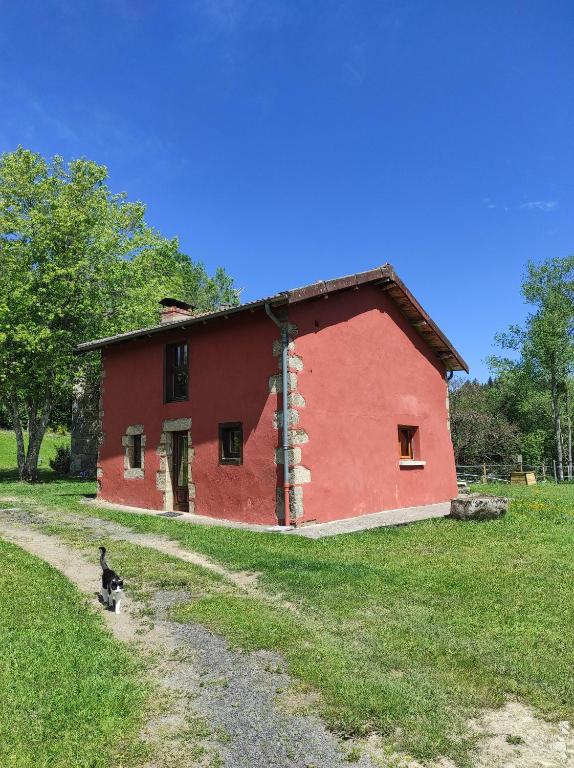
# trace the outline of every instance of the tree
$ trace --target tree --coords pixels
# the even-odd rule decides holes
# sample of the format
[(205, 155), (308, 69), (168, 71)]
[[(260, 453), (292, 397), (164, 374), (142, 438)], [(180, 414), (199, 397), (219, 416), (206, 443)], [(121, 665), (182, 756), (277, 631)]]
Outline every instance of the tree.
[[(497, 335), (497, 341), (504, 348), (516, 350), (521, 358), (516, 364), (522, 368), (536, 385), (549, 394), (550, 400), (558, 480), (564, 480), (563, 463), (564, 453), (562, 415), (568, 403), (567, 423), (570, 424), (568, 388), (574, 359), (574, 255), (560, 259), (552, 259), (538, 265), (529, 262), (522, 286), (522, 293), (527, 302), (535, 307), (535, 311), (529, 314), (524, 327), (512, 326), (507, 333)], [(494, 364), (512, 366), (512, 361), (495, 360)], [(571, 431), (568, 442), (571, 447)]]
[(463, 465), (476, 465), (484, 463), (507, 464), (513, 463), (519, 447), (520, 433), (516, 426), (511, 423), (497, 406), (496, 382), (482, 384), (476, 380), (462, 382), (458, 379), (450, 386), (450, 409), (451, 431), (456, 463)]
[[(16, 436), (19, 475), (22, 480), (37, 480), (38, 453), (55, 403), (69, 396), (80, 363), (73, 350), (80, 341), (130, 329), (157, 321), (157, 300), (172, 291), (186, 300), (213, 307), (223, 297), (236, 304), (238, 296), (223, 269), (211, 280), (203, 267), (179, 252), (177, 240), (166, 240), (144, 222), (145, 205), (128, 201), (125, 193), (113, 195), (106, 183), (108, 169), (84, 158), (65, 164), (60, 156), (48, 161), (38, 154), (21, 148), (0, 157), (0, 402), (8, 410)], [(24, 441), (28, 429), (28, 446)]]

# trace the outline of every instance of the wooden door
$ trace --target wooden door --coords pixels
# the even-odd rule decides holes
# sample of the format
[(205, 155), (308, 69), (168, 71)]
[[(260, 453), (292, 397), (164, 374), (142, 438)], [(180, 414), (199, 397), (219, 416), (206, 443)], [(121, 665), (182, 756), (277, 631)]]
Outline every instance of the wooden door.
[(188, 475), (189, 471), (188, 458), (188, 432), (174, 432), (172, 438), (173, 442), (172, 463), (172, 473), (173, 507), (174, 511), (189, 512), (189, 498)]

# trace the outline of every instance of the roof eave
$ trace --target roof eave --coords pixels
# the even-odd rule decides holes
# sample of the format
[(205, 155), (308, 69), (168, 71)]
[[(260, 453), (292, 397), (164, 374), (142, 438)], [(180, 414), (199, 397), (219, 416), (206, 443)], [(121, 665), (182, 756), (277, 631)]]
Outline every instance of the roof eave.
[[(448, 370), (469, 372), (469, 366), (447, 337), (422, 307), (410, 291), (391, 267), (390, 273), (387, 280), (383, 283), (382, 287), (399, 306), (403, 314), (411, 325), (435, 352)], [(402, 307), (399, 294), (402, 294), (412, 309), (412, 313), (406, 313)], [(438, 339), (438, 343), (431, 342), (431, 337)]]
[(224, 318), (249, 310), (254, 311), (269, 303), (274, 306), (281, 306), (287, 302), (282, 294), (266, 299), (253, 302), (215, 312), (186, 317), (181, 320), (173, 321), (142, 329), (138, 329), (114, 336), (81, 343), (75, 348), (74, 353), (80, 355), (126, 341), (152, 336), (167, 331), (177, 329), (184, 329), (192, 325), (205, 324), (213, 319)]
[(404, 317), (433, 350), (448, 370), (470, 372), (467, 364), (446, 336), (434, 322), (395, 272), (389, 263), (375, 269), (327, 281), (321, 281), (299, 288), (282, 292), (270, 297), (241, 305), (195, 316), (190, 316), (179, 320), (102, 339), (81, 343), (75, 350), (75, 354), (82, 354), (139, 338), (146, 338), (163, 332), (186, 328), (194, 325), (205, 324), (212, 320), (229, 317), (248, 310), (252, 312), (269, 304), (275, 307), (290, 305), (326, 296), (340, 291), (353, 289), (365, 284), (379, 285), (397, 305)]

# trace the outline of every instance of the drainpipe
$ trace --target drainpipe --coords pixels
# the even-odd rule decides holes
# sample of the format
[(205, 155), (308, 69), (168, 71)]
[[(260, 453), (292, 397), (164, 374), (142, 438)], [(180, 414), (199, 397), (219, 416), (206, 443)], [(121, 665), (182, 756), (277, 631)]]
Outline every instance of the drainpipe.
[(290, 488), (289, 475), (289, 451), (288, 428), (288, 355), (289, 337), (287, 324), (282, 324), (280, 321), (273, 313), (268, 302), (265, 302), (265, 312), (269, 317), (281, 331), (282, 355), (282, 407), (283, 421), (282, 434), (283, 444), (282, 448), (283, 452), (283, 458), (284, 478), (283, 482), (284, 502), (284, 526), (290, 526), (290, 505), (289, 492)]

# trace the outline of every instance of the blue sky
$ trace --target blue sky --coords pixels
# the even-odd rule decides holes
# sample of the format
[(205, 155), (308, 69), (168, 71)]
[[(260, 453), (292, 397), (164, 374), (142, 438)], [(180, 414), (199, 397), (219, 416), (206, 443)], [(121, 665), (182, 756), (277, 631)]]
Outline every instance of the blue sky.
[(571, 0), (484, 2), (332, 0), (162, 0), (50, 0), (18, 2), (0, 0), (0, 152), (21, 144), (46, 154), (89, 157), (109, 166), (112, 187), (148, 204), (148, 221), (167, 236), (179, 235), (182, 248), (212, 270), (221, 263), (234, 276), (246, 299), (390, 262), (469, 362), (473, 376), (487, 376), (484, 358), (493, 351), (493, 333), (523, 318), (526, 312), (518, 291), (525, 262), (574, 252), (574, 5)]

